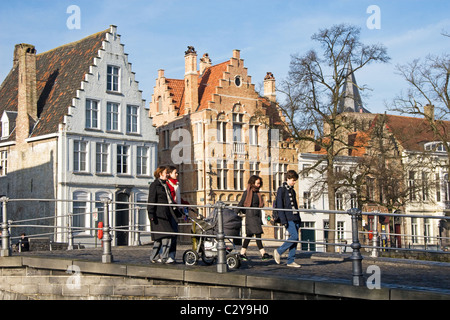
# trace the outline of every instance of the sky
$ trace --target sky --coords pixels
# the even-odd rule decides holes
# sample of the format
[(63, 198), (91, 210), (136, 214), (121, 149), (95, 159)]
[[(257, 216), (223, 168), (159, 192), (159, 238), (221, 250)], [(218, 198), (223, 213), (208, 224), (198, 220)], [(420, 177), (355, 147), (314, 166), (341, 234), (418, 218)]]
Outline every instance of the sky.
[(450, 37), (444, 37), (442, 33), (450, 34), (450, 0), (232, 0), (126, 0), (17, 0), (0, 2), (0, 68), (0, 82), (2, 82), (12, 68), (14, 45), (20, 43), (29, 43), (36, 47), (38, 54), (109, 28), (110, 25), (116, 25), (126, 52), (148, 108), (159, 69), (164, 69), (166, 78), (184, 78), (184, 53), (188, 46), (194, 46), (200, 59), (204, 53), (208, 53), (214, 65), (231, 59), (233, 49), (238, 49), (253, 83), (260, 90), (266, 72), (272, 72), (279, 83), (288, 76), (291, 55), (305, 53), (317, 45), (310, 37), (321, 29), (344, 23), (355, 25), (361, 29), (360, 41), (366, 44), (384, 44), (391, 59), (388, 64), (372, 64), (355, 73), (357, 85), (369, 87), (362, 93), (364, 106), (373, 113), (384, 113), (392, 100), (406, 90), (406, 83), (395, 71), (396, 65), (408, 63), (415, 59), (423, 59), (429, 54), (439, 55), (450, 52)]

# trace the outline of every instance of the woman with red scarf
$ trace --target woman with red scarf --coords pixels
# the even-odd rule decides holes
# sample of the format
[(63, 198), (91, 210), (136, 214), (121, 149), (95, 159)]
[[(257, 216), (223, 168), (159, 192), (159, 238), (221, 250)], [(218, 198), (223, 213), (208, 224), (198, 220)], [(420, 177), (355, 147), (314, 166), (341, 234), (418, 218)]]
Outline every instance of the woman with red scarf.
[[(237, 211), (245, 212), (246, 237), (255, 237), (257, 245), (261, 255), (262, 260), (267, 260), (273, 257), (265, 252), (261, 239), (261, 235), (263, 234), (262, 223), (262, 216), (261, 209), (264, 205), (261, 195), (259, 191), (263, 184), (262, 179), (258, 176), (254, 175), (249, 178), (247, 189), (244, 193), (238, 206), (238, 207), (255, 208), (257, 209), (240, 209)], [(247, 261), (246, 251), (250, 241), (250, 239), (245, 239), (241, 248), (240, 257), (242, 260)]]

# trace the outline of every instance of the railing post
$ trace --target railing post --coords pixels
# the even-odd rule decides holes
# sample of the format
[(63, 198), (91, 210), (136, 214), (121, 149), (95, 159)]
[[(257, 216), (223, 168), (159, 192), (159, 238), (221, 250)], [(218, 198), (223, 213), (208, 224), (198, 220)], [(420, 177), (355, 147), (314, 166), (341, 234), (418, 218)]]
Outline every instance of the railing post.
[(137, 207), (135, 210), (135, 216), (134, 227), (134, 231), (135, 231), (133, 235), (134, 243), (133, 245), (138, 246), (142, 245), (141, 244), (140, 236), (139, 223), (139, 215), (140, 207)]
[(68, 245), (67, 249), (68, 251), (73, 250), (74, 246), (73, 245), (73, 227), (72, 229), (73, 223), (73, 215), (74, 214), (70, 213), (68, 215), (68, 224), (67, 222), (68, 230)]
[(102, 198), (101, 200), (104, 206), (104, 218), (103, 235), (102, 239), (103, 243), (103, 248), (102, 263), (112, 263), (113, 259), (111, 249), (111, 239), (109, 220), (109, 205), (112, 201), (108, 198)]
[(227, 270), (226, 253), (226, 248), (224, 239), (225, 239), (223, 223), (223, 209), (225, 208), (225, 204), (222, 202), (217, 202), (214, 206), (218, 211), (217, 217), (218, 229), (217, 237), (218, 245), (217, 250), (218, 248), (217, 270), (218, 273), (225, 273), (229, 270)]
[[(378, 250), (377, 248), (379, 239), (378, 232), (378, 216), (376, 215), (374, 215), (372, 231), (373, 233), (373, 243), (372, 241), (373, 248), (371, 253), (371, 257), (378, 257)], [(378, 213), (377, 211), (376, 213)]]
[(360, 252), (361, 245), (359, 241), (358, 221), (362, 216), (361, 210), (357, 208), (354, 208), (347, 211), (347, 213), (351, 215), (352, 219), (352, 241), (351, 248), (354, 250), (350, 258), (352, 262), (352, 266), (353, 286), (364, 286), (364, 281), (362, 269), (362, 256)]
[(7, 204), (9, 200), (10, 199), (6, 197), (2, 197), (0, 200), (2, 203), (2, 212), (3, 210), (2, 219), (2, 243), (0, 255), (3, 257), (6, 257), (11, 256), (11, 249), (9, 245), (10, 239), (9, 230), (8, 230), (7, 209)]

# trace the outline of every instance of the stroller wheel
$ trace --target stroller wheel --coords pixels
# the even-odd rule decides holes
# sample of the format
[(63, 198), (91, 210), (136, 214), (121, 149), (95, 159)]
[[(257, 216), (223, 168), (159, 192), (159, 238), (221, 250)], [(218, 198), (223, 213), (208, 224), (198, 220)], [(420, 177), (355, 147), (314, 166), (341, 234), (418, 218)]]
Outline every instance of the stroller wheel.
[(230, 269), (237, 269), (240, 267), (241, 263), (240, 259), (237, 254), (228, 254), (226, 258), (227, 264)]
[(189, 266), (195, 265), (198, 263), (199, 257), (198, 253), (196, 251), (192, 250), (188, 250), (184, 252), (183, 257), (183, 262), (187, 265), (191, 265)]

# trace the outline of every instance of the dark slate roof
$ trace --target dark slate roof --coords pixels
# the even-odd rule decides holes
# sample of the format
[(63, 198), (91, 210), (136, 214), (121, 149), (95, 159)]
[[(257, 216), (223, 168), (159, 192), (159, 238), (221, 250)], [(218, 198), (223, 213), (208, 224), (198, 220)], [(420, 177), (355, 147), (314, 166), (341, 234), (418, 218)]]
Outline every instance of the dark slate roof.
[[(63, 123), (64, 116), (68, 113), (68, 109), (72, 104), (72, 99), (76, 97), (76, 91), (81, 88), (81, 83), (84, 79), (85, 75), (89, 72), (89, 67), (94, 64), (94, 58), (98, 56), (98, 52), (102, 47), (102, 42), (106, 40), (106, 34), (111, 30), (108, 29), (101, 32), (94, 34), (76, 42), (64, 45), (40, 54), (36, 55), (37, 91), (38, 103), (37, 101), (38, 120), (31, 133), (30, 137), (35, 137), (58, 132), (58, 128), (59, 124)], [(6, 111), (17, 111), (18, 75), (18, 67), (12, 69), (5, 79), (0, 87), (0, 116)], [(15, 136), (13, 132), (9, 140), (14, 140)]]

